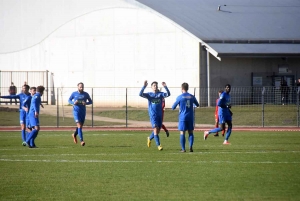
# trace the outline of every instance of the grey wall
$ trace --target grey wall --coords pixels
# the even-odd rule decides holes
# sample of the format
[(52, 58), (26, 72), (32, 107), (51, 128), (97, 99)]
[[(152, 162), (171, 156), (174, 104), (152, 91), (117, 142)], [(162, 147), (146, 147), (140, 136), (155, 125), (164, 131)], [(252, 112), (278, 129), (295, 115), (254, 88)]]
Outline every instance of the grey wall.
[[(210, 87), (221, 87), (228, 83), (229, 83), (233, 86), (251, 86), (252, 82), (252, 73), (257, 75), (261, 75), (266, 78), (270, 78), (273, 75), (283, 76), (284, 75), (294, 75), (296, 78), (300, 76), (300, 58), (289, 58), (285, 59), (279, 58), (222, 58), (220, 61), (210, 54)], [(284, 74), (279, 72), (279, 66), (288, 66), (289, 72)], [(271, 82), (267, 81), (263, 78), (263, 85), (270, 86), (273, 84)], [(201, 68), (205, 73), (206, 69)]]

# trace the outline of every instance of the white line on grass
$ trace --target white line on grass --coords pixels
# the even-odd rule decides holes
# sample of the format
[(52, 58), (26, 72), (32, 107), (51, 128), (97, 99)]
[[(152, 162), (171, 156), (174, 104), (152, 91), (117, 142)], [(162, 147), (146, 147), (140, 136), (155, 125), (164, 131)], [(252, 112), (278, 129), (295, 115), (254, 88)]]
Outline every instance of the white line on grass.
[[(137, 134), (123, 133), (119, 134), (113, 133), (88, 133), (84, 135), (89, 136), (113, 136), (117, 135), (118, 136), (122, 135), (125, 136), (130, 136), (135, 135)], [(71, 136), (71, 134), (46, 134), (40, 133), (39, 135), (47, 136), (52, 137), (69, 136)], [(1, 135), (0, 137), (4, 137), (9, 138), (9, 137), (14, 138), (18, 138), (21, 136), (17, 135)]]
[(234, 164), (238, 163), (247, 164), (300, 164), (300, 161), (290, 161), (292, 162), (284, 161), (275, 162), (271, 161), (249, 161), (245, 162), (241, 161), (143, 161), (137, 160), (139, 161), (119, 160), (35, 160), (13, 159), (0, 159), (0, 161), (9, 162), (37, 162), (66, 163), (114, 163), (230, 163)]
[[(38, 154), (34, 153), (36, 154), (29, 154), (23, 155), (25, 154), (5, 155), (0, 155), (3, 156), (20, 156), (24, 157), (31, 156), (73, 156), (98, 156), (96, 155), (105, 156), (109, 156), (128, 155), (138, 155), (153, 154), (151, 153), (107, 153), (87, 154)], [(193, 154), (191, 155), (198, 154), (260, 154), (279, 153), (300, 153), (300, 151), (266, 151), (246, 152), (239, 152), (224, 151), (220, 152), (201, 152), (185, 153), (188, 154)], [(165, 154), (177, 155), (181, 155), (184, 153), (167, 153)], [(0, 149), (0, 151), (3, 150), (25, 150), (23, 149)], [(61, 148), (69, 148), (67, 147), (58, 147)], [(40, 148), (43, 149), (51, 149), (49, 148)]]

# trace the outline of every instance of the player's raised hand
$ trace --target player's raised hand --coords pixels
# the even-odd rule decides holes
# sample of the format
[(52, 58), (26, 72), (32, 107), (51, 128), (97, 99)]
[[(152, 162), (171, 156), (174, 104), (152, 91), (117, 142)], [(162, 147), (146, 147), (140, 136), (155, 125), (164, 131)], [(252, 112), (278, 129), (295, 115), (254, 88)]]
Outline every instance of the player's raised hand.
[(162, 82), (162, 86), (164, 86), (165, 88), (166, 84), (165, 82), (164, 82)]
[(144, 86), (146, 87), (148, 84), (147, 80), (144, 81)]

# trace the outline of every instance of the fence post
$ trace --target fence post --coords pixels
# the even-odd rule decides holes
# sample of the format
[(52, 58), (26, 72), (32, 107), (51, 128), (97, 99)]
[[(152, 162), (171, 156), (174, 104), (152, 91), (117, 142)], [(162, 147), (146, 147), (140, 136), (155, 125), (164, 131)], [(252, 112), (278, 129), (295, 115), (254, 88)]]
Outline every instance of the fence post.
[(57, 108), (57, 127), (59, 127), (59, 88), (57, 88), (57, 95), (58, 93), (56, 102)]
[[(195, 115), (197, 114), (195, 113), (196, 111), (195, 112), (196, 106), (195, 107), (193, 103), (193, 116), (194, 114), (193, 119), (193, 123), (194, 121), (193, 125), (195, 128), (196, 121), (195, 123), (196, 118)], [(195, 96), (196, 90), (196, 86), (194, 89), (194, 98)]]
[[(48, 72), (50, 71), (46, 70), (46, 86), (47, 92), (46, 90), (47, 95), (46, 99), (47, 103), (48, 106), (49, 104), (49, 92), (48, 79)], [(28, 77), (28, 73), (27, 71), (27, 75)]]
[(128, 102), (127, 97), (127, 87), (126, 89), (126, 98), (125, 96), (126, 100), (126, 106), (125, 104), (126, 112), (126, 129), (128, 126), (128, 104), (127, 100)]
[[(1, 74), (1, 69), (0, 72), (0, 97), (1, 95), (2, 88), (1, 85), (1, 79), (2, 75)], [(1, 100), (0, 103), (1, 105)]]
[(299, 120), (300, 122), (299, 115), (299, 99), (300, 91), (300, 87), (298, 87), (296, 95), (297, 95), (297, 126), (299, 127), (300, 123)]
[[(92, 127), (94, 127), (94, 120), (93, 115), (94, 117), (93, 106), (93, 102), (91, 107), (93, 108), (91, 108), (92, 118)], [(92, 90), (92, 101), (94, 101), (93, 96), (93, 87)]]
[(262, 92), (262, 127), (264, 127), (264, 99), (265, 87), (263, 87)]

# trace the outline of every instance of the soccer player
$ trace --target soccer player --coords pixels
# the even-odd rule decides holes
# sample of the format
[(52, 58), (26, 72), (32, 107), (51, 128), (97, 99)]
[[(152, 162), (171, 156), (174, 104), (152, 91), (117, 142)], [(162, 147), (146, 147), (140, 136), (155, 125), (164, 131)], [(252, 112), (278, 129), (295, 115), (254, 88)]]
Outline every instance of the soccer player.
[(84, 85), (81, 81), (77, 86), (78, 87), (78, 91), (73, 92), (68, 100), (69, 104), (73, 105), (73, 113), (74, 119), (76, 123), (77, 127), (75, 131), (72, 135), (74, 143), (77, 143), (77, 136), (78, 134), (81, 142), (81, 146), (84, 146), (85, 144), (84, 140), (83, 139), (83, 135), (82, 128), (84, 124), (86, 115), (86, 105), (89, 105), (93, 103), (88, 93), (84, 91)]
[[(164, 118), (165, 103), (165, 99), (163, 99), (162, 104), (162, 122)], [(164, 124), (162, 124), (162, 127), (165, 132), (167, 137), (169, 137), (169, 132), (167, 128), (166, 128)]]
[(225, 130), (225, 123), (227, 123), (228, 127), (226, 134), (225, 139), (223, 143), (224, 145), (228, 145), (230, 144), (228, 141), (229, 138), (231, 134), (232, 128), (232, 112), (230, 111), (231, 105), (230, 100), (230, 96), (229, 94), (231, 90), (231, 86), (230, 84), (226, 84), (225, 86), (225, 90), (220, 96), (218, 103), (219, 109), (218, 108), (219, 121), (221, 125), (221, 128), (216, 128), (209, 131), (205, 131), (204, 134), (204, 140), (206, 140), (209, 134), (219, 132)]
[(25, 101), (28, 96), (30, 96), (29, 90), (29, 86), (27, 85), (23, 85), (22, 88), (22, 93), (15, 95), (4, 96), (0, 96), (1, 98), (12, 99), (19, 99), (20, 101), (19, 111), (20, 113), (20, 123), (21, 129), (22, 145), (25, 146), (26, 146), (26, 112), (23, 108), (24, 101)]
[(173, 111), (179, 104), (178, 128), (180, 132), (180, 136), (181, 152), (186, 152), (185, 145), (186, 140), (185, 135), (186, 131), (188, 131), (189, 135), (189, 148), (190, 152), (193, 152), (193, 147), (194, 137), (193, 133), (194, 127), (194, 105), (199, 108), (199, 104), (197, 100), (192, 94), (188, 93), (189, 86), (188, 83), (182, 83), (181, 88), (182, 94), (177, 97), (175, 102), (172, 107)]
[[(219, 99), (220, 98), (216, 99), (216, 103), (215, 114), (215, 128), (218, 128), (219, 126), (219, 122), (218, 107), (219, 109), (218, 103)], [(219, 90), (218, 93), (218, 97), (220, 97), (220, 96), (223, 92), (223, 90)], [(226, 130), (222, 130), (222, 135), (224, 138), (225, 131)], [(218, 137), (218, 135), (219, 137), (218, 132), (213, 136)]]
[(139, 96), (140, 96), (147, 99), (148, 101), (148, 110), (151, 126), (152, 124), (153, 131), (147, 139), (147, 146), (150, 147), (151, 145), (151, 140), (154, 138), (159, 151), (163, 150), (163, 148), (160, 143), (159, 136), (160, 130), (162, 126), (163, 114), (162, 109), (162, 105), (163, 99), (170, 96), (170, 92), (165, 82), (162, 82), (162, 84), (165, 89), (167, 93), (161, 92), (159, 92), (158, 88), (158, 84), (156, 81), (152, 82), (151, 87), (153, 92), (144, 93), (144, 91), (148, 84), (147, 80), (144, 80), (144, 85), (141, 90), (139, 94)]
[(45, 89), (43, 86), (38, 86), (36, 89), (37, 92), (31, 97), (31, 102), (29, 112), (29, 118), (30, 126), (32, 127), (32, 131), (28, 134), (26, 141), (26, 145), (27, 144), (29, 148), (35, 148), (35, 144), (34, 141), (37, 136), (40, 129), (39, 116), (40, 113), (41, 97), (42, 96)]
[[(29, 111), (31, 103), (32, 98), (36, 92), (36, 87), (30, 87), (30, 92), (31, 96), (28, 96), (26, 100), (24, 101), (23, 108), (26, 112), (26, 125), (27, 131), (29, 134), (32, 130), (32, 126), (30, 125), (29, 116)], [(34, 139), (32, 138), (30, 142), (29, 143), (30, 146), (34, 148), (37, 146), (34, 144), (34, 140), (37, 136), (36, 135)], [(41, 102), (41, 104), (40, 104), (43, 109), (44, 107)]]

